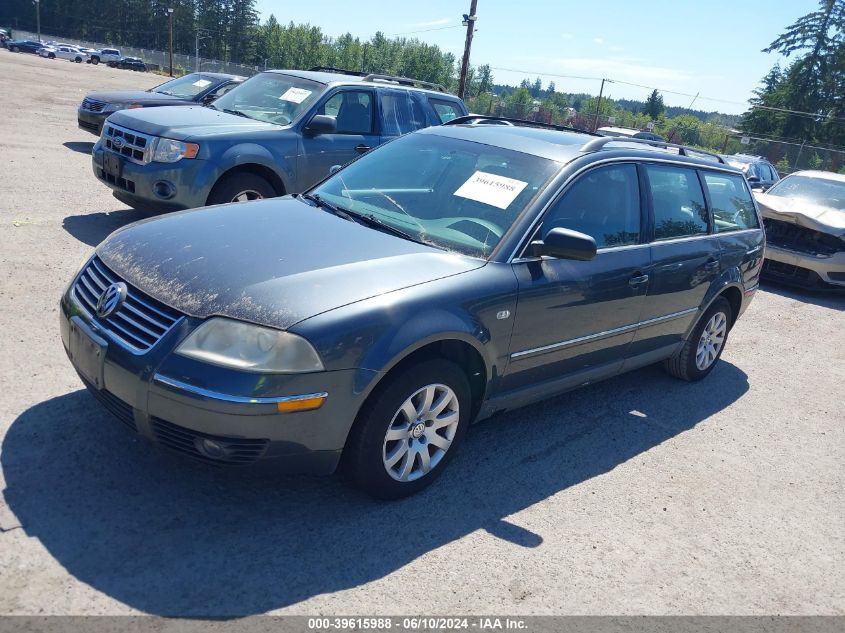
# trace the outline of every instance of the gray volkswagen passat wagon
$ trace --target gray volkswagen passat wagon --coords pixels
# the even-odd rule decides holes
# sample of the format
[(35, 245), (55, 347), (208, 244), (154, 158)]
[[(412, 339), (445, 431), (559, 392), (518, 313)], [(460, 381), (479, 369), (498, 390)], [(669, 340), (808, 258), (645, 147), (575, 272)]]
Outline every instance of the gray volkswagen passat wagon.
[(61, 335), (70, 359), (92, 394), (132, 431), (183, 454), (218, 464), (272, 460), (286, 469), (331, 473), (342, 461), (362, 488), (379, 497), (399, 497), (420, 490), (440, 473), (457, 450), (470, 422), (661, 360), (671, 374), (687, 380), (703, 379), (717, 363), (730, 331), (756, 291), (765, 240), (752, 195), (741, 172), (682, 148), (656, 149), (648, 143), (524, 126), (474, 125), (468, 116), (452, 124), (412, 133), (373, 150), (301, 195), (187, 211), (136, 223), (112, 234), (72, 281), (61, 301)]

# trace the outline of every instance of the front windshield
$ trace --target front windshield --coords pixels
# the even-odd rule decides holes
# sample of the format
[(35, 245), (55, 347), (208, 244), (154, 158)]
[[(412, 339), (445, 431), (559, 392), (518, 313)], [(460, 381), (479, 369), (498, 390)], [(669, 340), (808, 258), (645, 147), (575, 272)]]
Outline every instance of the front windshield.
[(212, 106), (216, 109), (266, 122), (281, 125), (287, 125), (293, 122), (306, 111), (324, 90), (325, 85), (312, 81), (275, 72), (268, 72), (256, 75), (215, 101)]
[(560, 167), (557, 162), (531, 155), (473, 142), (430, 134), (414, 133), (388, 143), (362, 157), (309, 192), (337, 206), (357, 214), (370, 215), (408, 234), (413, 238), (440, 248), (478, 257), (487, 257), (521, 212)]
[(164, 83), (152, 89), (153, 92), (189, 99), (195, 97), (201, 93), (206, 91), (214, 84), (219, 83), (219, 79), (210, 77), (201, 73), (193, 73), (177, 78)]
[(789, 175), (768, 190), (767, 195), (804, 200), (811, 204), (833, 208), (845, 212), (845, 181), (795, 175)]

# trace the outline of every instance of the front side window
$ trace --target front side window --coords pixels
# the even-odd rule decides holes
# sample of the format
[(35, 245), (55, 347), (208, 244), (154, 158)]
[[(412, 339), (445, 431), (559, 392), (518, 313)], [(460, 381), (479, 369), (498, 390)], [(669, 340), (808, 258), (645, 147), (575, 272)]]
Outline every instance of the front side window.
[(434, 99), (429, 99), (429, 100), (437, 115), (441, 123), (445, 123), (463, 115), (462, 114), (457, 105), (449, 101)]
[(681, 167), (654, 165), (646, 165), (653, 206), (654, 222), (654, 240), (662, 240), (708, 234), (708, 215), (701, 186), (695, 170)]
[(279, 125), (288, 125), (300, 118), (320, 96), (325, 88), (323, 84), (301, 78), (274, 72), (265, 72), (252, 77), (218, 99), (212, 104), (212, 108), (241, 116)]
[(387, 136), (399, 136), (426, 126), (425, 114), (419, 104), (411, 96), (407, 91), (380, 91), (379, 97), (382, 117), (382, 135)]
[(629, 164), (621, 164), (594, 169), (581, 176), (549, 210), (543, 220), (542, 235), (554, 228), (567, 228), (593, 237), (598, 248), (603, 248), (635, 244), (640, 240), (640, 196), (636, 166)]
[(560, 168), (560, 163), (531, 155), (483, 144), (425, 133), (415, 133), (397, 138), (364, 155), (316, 187), (310, 193), (354, 214), (369, 215), (406, 233), (413, 239), (447, 250), (478, 257), (487, 257), (523, 210)]
[(318, 110), (316, 114), (334, 117), (337, 125), (336, 132), (340, 134), (372, 134), (373, 118), (372, 97), (370, 91), (341, 91), (329, 98)]
[(714, 222), (714, 228), (717, 233), (728, 231), (759, 228), (759, 224), (751, 194), (746, 186), (745, 181), (741, 176), (704, 172), (704, 178), (710, 199)]

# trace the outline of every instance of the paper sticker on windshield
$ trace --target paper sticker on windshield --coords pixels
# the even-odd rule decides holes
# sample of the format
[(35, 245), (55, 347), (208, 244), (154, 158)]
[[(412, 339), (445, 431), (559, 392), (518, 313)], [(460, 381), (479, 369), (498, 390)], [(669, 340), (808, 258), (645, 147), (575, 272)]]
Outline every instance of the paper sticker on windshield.
[(206, 87), (211, 84), (210, 80), (199, 79), (201, 80), (194, 81), (192, 85), (202, 88)]
[(312, 94), (312, 91), (300, 88), (291, 87), (278, 99), (298, 104), (302, 103), (306, 98)]
[(501, 209), (506, 209), (526, 186), (527, 182), (481, 171), (477, 171), (453, 194), (455, 195), (491, 205)]

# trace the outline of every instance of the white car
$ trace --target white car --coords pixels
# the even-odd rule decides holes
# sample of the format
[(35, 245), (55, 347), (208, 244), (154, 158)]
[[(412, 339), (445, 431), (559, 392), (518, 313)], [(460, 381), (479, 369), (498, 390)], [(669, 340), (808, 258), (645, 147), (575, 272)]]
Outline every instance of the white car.
[(60, 45), (56, 46), (45, 46), (38, 51), (39, 55), (52, 59), (57, 58), (65, 59), (79, 63), (88, 60), (88, 54), (73, 46), (67, 45)]

